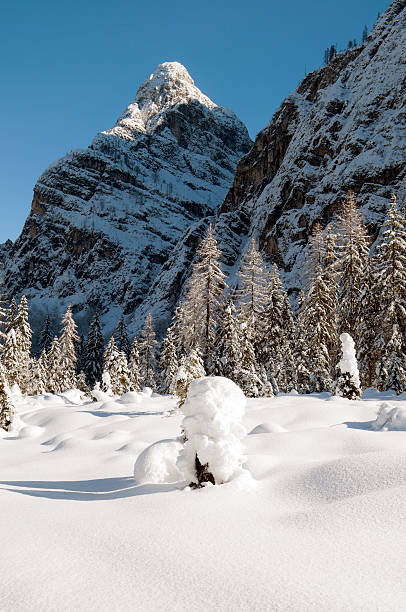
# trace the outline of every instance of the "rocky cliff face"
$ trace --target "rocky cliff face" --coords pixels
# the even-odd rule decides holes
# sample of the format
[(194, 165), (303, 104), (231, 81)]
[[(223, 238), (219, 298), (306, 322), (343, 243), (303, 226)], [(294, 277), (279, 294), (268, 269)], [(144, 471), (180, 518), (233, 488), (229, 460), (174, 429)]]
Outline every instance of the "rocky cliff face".
[(99, 134), (88, 149), (73, 151), (49, 167), (35, 185), (31, 212), (20, 236), (6, 255), (5, 286), (10, 295), (26, 293), (34, 311), (59, 313), (71, 302), (79, 322), (91, 309), (98, 308), (103, 314), (107, 330), (121, 312), (134, 313), (181, 236), (190, 225), (217, 209), (231, 185), (237, 162), (252, 144), (245, 127), (231, 111), (218, 106), (196, 88), (191, 77), (182, 65), (175, 62), (161, 64), (141, 86), (134, 101), (126, 109), (113, 128)]
[[(282, 104), (267, 127), (259, 133), (250, 152), (239, 162), (233, 184), (217, 214), (215, 230), (233, 283), (233, 277), (240, 257), (250, 237), (255, 237), (267, 259), (279, 264), (285, 284), (291, 289), (301, 288), (303, 253), (311, 230), (316, 220), (326, 224), (349, 189), (354, 190), (370, 233), (374, 235), (378, 231), (386, 205), (394, 190), (403, 202), (406, 198), (406, 0), (394, 1), (378, 21), (365, 44), (338, 54), (331, 63), (308, 75), (296, 90)], [(157, 318), (163, 317), (181, 278), (185, 280), (184, 260), (193, 257), (193, 250), (186, 247), (193, 233), (190, 229), (184, 245), (178, 245), (177, 252), (181, 257), (167, 264), (152, 286), (150, 293), (142, 307), (145, 311), (153, 309)], [(201, 222), (194, 231), (203, 233)]]

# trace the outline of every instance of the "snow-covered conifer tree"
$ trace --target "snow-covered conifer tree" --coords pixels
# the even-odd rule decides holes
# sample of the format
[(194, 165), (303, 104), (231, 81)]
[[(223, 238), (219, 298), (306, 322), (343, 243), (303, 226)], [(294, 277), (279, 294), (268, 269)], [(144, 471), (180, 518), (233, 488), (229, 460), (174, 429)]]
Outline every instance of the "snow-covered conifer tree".
[(254, 238), (252, 238), (250, 244), (249, 250), (244, 254), (242, 258), (239, 272), (240, 286), (237, 293), (239, 306), (239, 317), (241, 323), (245, 321), (253, 327), (252, 334), (254, 348), (256, 348), (257, 342), (257, 335), (259, 332), (258, 324), (263, 312), (266, 301), (266, 289), (268, 282), (268, 276), (261, 253), (257, 250)]
[(11, 329), (15, 329), (17, 327), (17, 323), (18, 309), (16, 301), (14, 297), (13, 297), (10, 303), (10, 305), (7, 312), (7, 322), (6, 333), (8, 333)]
[(48, 352), (52, 343), (53, 337), (51, 331), (51, 320), (49, 314), (46, 317), (43, 328), (41, 332), (40, 339), (38, 347), (38, 355), (40, 355), (44, 349), (47, 353)]
[(76, 387), (76, 364), (77, 360), (76, 351), (76, 346), (79, 340), (79, 337), (77, 333), (77, 326), (73, 318), (71, 307), (69, 305), (66, 311), (62, 318), (62, 331), (60, 339), (60, 356), (61, 360), (60, 364), (61, 370), (61, 375), (60, 379), (63, 392), (64, 391)]
[(180, 302), (175, 309), (172, 321), (172, 325), (170, 327), (171, 333), (175, 347), (178, 363), (186, 356), (190, 338), (189, 337), (189, 331), (185, 323), (185, 313), (183, 303)]
[(321, 224), (316, 224), (310, 238), (306, 264), (308, 288), (302, 306), (301, 314), (304, 337), (304, 341), (309, 348), (308, 367), (310, 373), (309, 392), (329, 391), (332, 387), (331, 372), (331, 360), (328, 350), (332, 343), (332, 335), (337, 332), (330, 327), (331, 319), (329, 315), (333, 308), (331, 301), (331, 295), (327, 288), (323, 272), (324, 250), (324, 242)]
[(243, 322), (240, 326), (240, 348), (241, 352), (240, 362), (240, 366), (238, 370), (236, 383), (237, 383), (247, 397), (259, 397), (266, 381), (260, 379), (258, 373), (260, 370), (256, 358), (252, 338), (252, 328), (247, 322)]
[(379, 356), (376, 369), (377, 373), (377, 386), (379, 390), (395, 389), (398, 394), (406, 389), (406, 372), (405, 367), (406, 359), (406, 238), (405, 219), (398, 209), (395, 196), (393, 196), (383, 227), (382, 238), (378, 247), (377, 262), (377, 273), (374, 291), (374, 295), (378, 297), (378, 305), (379, 309), (375, 325), (376, 331), (375, 345), (376, 351)]
[(309, 353), (309, 348), (307, 344), (307, 334), (305, 329), (304, 316), (304, 295), (302, 290), (299, 295), (296, 330), (294, 344), (293, 359), (295, 364), (297, 380), (297, 389), (299, 393), (310, 393)]
[(140, 385), (143, 387), (149, 387), (154, 389), (156, 385), (155, 379), (156, 359), (155, 355), (156, 351), (157, 341), (153, 327), (151, 314), (148, 314), (146, 321), (139, 335), (138, 346), (140, 365)]
[(30, 377), (28, 382), (27, 391), (28, 395), (40, 395), (46, 393), (46, 371), (44, 370), (43, 363), (40, 359), (36, 359), (35, 357), (31, 359)]
[(4, 295), (0, 293), (0, 351), (5, 343), (7, 333), (8, 321), (8, 316), (7, 301)]
[(167, 334), (163, 342), (160, 358), (160, 391), (165, 394), (169, 393), (173, 380), (178, 370), (179, 366), (174, 339), (173, 331), (171, 327), (167, 330)]
[(206, 236), (202, 241), (197, 251), (197, 261), (193, 266), (192, 276), (188, 283), (185, 297), (183, 322), (184, 328), (183, 337), (189, 338), (189, 348), (201, 349), (202, 356), (206, 371), (210, 374), (213, 369), (213, 355), (215, 331), (217, 325), (226, 286), (225, 276), (220, 267), (220, 261), (221, 253), (217, 246), (217, 242), (214, 236), (212, 226), (210, 225)]
[(18, 384), (19, 376), (19, 368), (20, 352), (17, 344), (16, 331), (15, 329), (11, 328), (7, 334), (2, 355), (2, 359), (6, 374), (7, 380), (10, 386)]
[(341, 348), (341, 358), (337, 365), (337, 378), (335, 384), (335, 392), (336, 394), (348, 399), (353, 400), (359, 399), (361, 395), (360, 382), (354, 342), (351, 336), (346, 333), (340, 334)]
[(221, 316), (216, 330), (214, 360), (214, 374), (218, 376), (223, 376), (237, 382), (241, 366), (241, 352), (240, 327), (233, 301), (231, 299), (224, 303), (222, 316)]
[(121, 315), (119, 322), (113, 334), (115, 339), (116, 346), (118, 351), (123, 351), (128, 359), (130, 357), (131, 349), (131, 343), (129, 338), (126, 324), (124, 320), (124, 316)]
[(84, 359), (84, 371), (86, 375), (86, 379), (89, 386), (92, 390), (96, 382), (101, 382), (102, 378), (103, 366), (104, 342), (98, 313), (96, 312), (91, 323), (88, 334), (86, 343)]
[(130, 391), (140, 391), (140, 387), (139, 380), (140, 376), (139, 367), (139, 359), (138, 344), (136, 336), (134, 336), (130, 356), (129, 367)]
[(77, 388), (81, 391), (86, 394), (89, 394), (90, 392), (89, 388), (86, 381), (86, 376), (84, 372), (80, 371), (77, 377)]
[(205, 376), (205, 373), (203, 361), (197, 350), (192, 350), (187, 357), (183, 359), (181, 364), (172, 382), (170, 393), (178, 397), (178, 408), (181, 409), (186, 398), (189, 387), (192, 380)]
[(116, 351), (115, 356), (111, 363), (111, 366), (109, 372), (111, 379), (111, 390), (114, 395), (121, 395), (129, 391), (130, 387), (130, 381), (127, 360), (126, 356), (124, 351)]
[(371, 255), (367, 260), (362, 281), (362, 290), (359, 301), (359, 315), (357, 331), (358, 344), (357, 349), (357, 356), (360, 374), (361, 384), (362, 388), (366, 388), (374, 386), (376, 379), (376, 365), (378, 357), (376, 343), (376, 323), (379, 310), (379, 300), (375, 294), (376, 276), (376, 261)]
[(369, 251), (369, 239), (362, 220), (362, 215), (358, 212), (354, 193), (350, 191), (339, 215), (340, 253), (337, 263), (340, 281), (339, 286), (339, 297), (338, 330), (348, 333), (357, 341), (356, 335), (359, 317), (359, 302), (362, 290), (362, 280)]
[[(114, 373), (114, 365), (118, 355), (117, 347), (116, 346), (114, 336), (111, 337), (104, 353), (104, 363), (102, 376), (103, 384), (103, 390), (107, 392), (110, 390), (106, 387), (112, 387), (112, 377)], [(108, 384), (105, 384), (106, 378), (105, 373), (109, 374), (108, 375)]]
[(30, 356), (32, 331), (28, 319), (28, 307), (27, 298), (23, 295), (20, 302), (17, 315), (15, 319), (15, 331), (17, 347), (19, 354), (17, 366), (17, 383), (24, 394), (26, 392), (30, 374), (31, 360)]
[(61, 372), (60, 368), (61, 354), (59, 339), (56, 337), (54, 337), (48, 355), (48, 374), (46, 386), (51, 393), (58, 394), (63, 391), (61, 381)]
[(0, 368), (0, 428), (6, 431), (10, 430), (14, 418), (15, 410), (9, 394), (9, 390), (5, 374), (3, 368)]

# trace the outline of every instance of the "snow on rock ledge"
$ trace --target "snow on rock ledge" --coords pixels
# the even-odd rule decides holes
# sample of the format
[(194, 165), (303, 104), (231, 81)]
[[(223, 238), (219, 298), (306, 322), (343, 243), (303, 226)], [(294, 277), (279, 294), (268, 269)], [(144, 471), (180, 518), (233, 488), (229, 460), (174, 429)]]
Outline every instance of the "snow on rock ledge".
[(245, 412), (246, 399), (240, 388), (232, 381), (223, 377), (204, 377), (191, 382), (186, 400), (183, 409), (185, 416), (182, 423), (186, 438), (184, 448), (179, 457), (178, 465), (184, 473), (185, 478), (192, 482), (196, 481), (195, 461), (196, 453), (202, 465), (208, 464), (208, 469), (214, 477), (216, 483), (225, 483), (241, 473), (242, 457), (242, 448), (241, 441), (246, 435), (246, 431), (240, 422)]

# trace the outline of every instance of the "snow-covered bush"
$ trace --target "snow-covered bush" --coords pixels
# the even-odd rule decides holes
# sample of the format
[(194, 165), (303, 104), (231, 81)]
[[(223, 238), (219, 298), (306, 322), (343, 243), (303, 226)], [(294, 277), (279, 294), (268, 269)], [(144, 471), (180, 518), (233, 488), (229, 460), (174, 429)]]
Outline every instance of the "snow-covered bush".
[(344, 333), (340, 335), (341, 347), (341, 359), (337, 365), (338, 377), (335, 386), (335, 392), (336, 394), (348, 399), (353, 400), (359, 399), (361, 394), (359, 374), (355, 351), (354, 341), (348, 333)]
[(397, 406), (395, 407), (384, 402), (380, 404), (376, 420), (372, 424), (372, 428), (375, 430), (385, 430), (389, 429), (406, 431), (406, 408)]
[(137, 459), (134, 468), (134, 477), (137, 484), (152, 483), (171, 483), (183, 480), (183, 476), (177, 465), (177, 460), (179, 453), (183, 447), (182, 443), (178, 439), (172, 440), (162, 440), (151, 445), (142, 452)]
[(241, 470), (242, 458), (242, 448), (241, 441), (246, 435), (246, 430), (240, 423), (245, 411), (246, 399), (240, 388), (231, 380), (221, 377), (206, 377), (191, 381), (186, 400), (183, 406), (185, 417), (182, 422), (182, 426), (185, 436), (184, 448), (179, 457), (178, 464), (186, 479), (196, 486), (200, 486), (205, 482), (219, 484), (229, 481)]

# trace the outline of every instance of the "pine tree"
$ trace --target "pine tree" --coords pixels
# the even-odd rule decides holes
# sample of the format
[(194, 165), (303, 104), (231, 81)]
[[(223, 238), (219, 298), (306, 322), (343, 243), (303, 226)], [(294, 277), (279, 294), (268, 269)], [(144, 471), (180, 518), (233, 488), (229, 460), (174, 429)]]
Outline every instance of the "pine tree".
[(10, 430), (14, 418), (15, 410), (9, 394), (9, 391), (4, 371), (0, 367), (0, 428), (6, 431)]
[(215, 352), (214, 375), (223, 376), (237, 382), (241, 366), (240, 327), (233, 301), (231, 299), (224, 303), (223, 312), (216, 330)]
[(362, 290), (362, 280), (369, 253), (369, 239), (362, 221), (362, 217), (357, 208), (354, 193), (350, 191), (339, 215), (339, 228), (340, 238), (338, 268), (340, 281), (339, 296), (338, 329), (351, 335), (357, 343), (358, 339), (356, 335), (360, 316), (359, 307)]
[(210, 225), (206, 236), (202, 241), (197, 251), (198, 262), (193, 265), (193, 272), (188, 284), (184, 305), (184, 328), (183, 337), (189, 337), (189, 348), (201, 349), (206, 371), (210, 374), (213, 370), (213, 361), (212, 357), (214, 346), (215, 329), (217, 325), (223, 297), (226, 286), (224, 274), (221, 269), (219, 260), (221, 256), (211, 225)]
[(44, 349), (47, 353), (49, 351), (52, 341), (53, 337), (51, 331), (51, 321), (48, 313), (45, 320), (44, 326), (41, 332), (40, 341), (38, 347), (38, 354), (40, 355)]
[(128, 334), (127, 327), (124, 320), (124, 316), (121, 315), (118, 325), (114, 332), (114, 336), (118, 352), (119, 351), (123, 351), (128, 359), (130, 355), (131, 351), (131, 343)]
[(140, 376), (139, 365), (139, 359), (138, 344), (136, 336), (134, 336), (131, 352), (130, 354), (129, 367), (130, 391), (140, 391), (140, 387), (139, 380)]
[(77, 333), (77, 326), (73, 318), (71, 307), (70, 304), (62, 318), (62, 331), (60, 339), (61, 363), (60, 362), (61, 372), (61, 383), (63, 391), (76, 387), (76, 364), (77, 360), (76, 351), (76, 346), (79, 340), (79, 337)]
[(156, 358), (155, 355), (157, 343), (156, 338), (152, 323), (152, 317), (149, 313), (139, 336), (138, 346), (140, 363), (140, 385), (143, 387), (149, 387), (154, 389), (156, 385), (155, 380)]
[(114, 358), (112, 361), (111, 366), (109, 371), (111, 379), (111, 388), (114, 395), (121, 395), (129, 391), (130, 387), (130, 381), (127, 360), (126, 356), (124, 351), (116, 351)]
[(377, 366), (377, 386), (379, 390), (395, 389), (398, 394), (406, 389), (405, 353), (406, 347), (406, 230), (404, 217), (398, 209), (395, 196), (393, 196), (383, 227), (382, 239), (378, 247), (377, 264), (377, 275), (374, 294), (379, 297), (379, 309), (376, 321), (376, 337), (375, 342), (376, 350), (379, 355)]
[(170, 393), (178, 397), (178, 409), (181, 409), (186, 399), (189, 386), (192, 380), (203, 377), (206, 375), (203, 362), (197, 350), (192, 350), (188, 356), (184, 358), (172, 382), (172, 385), (170, 389)]
[(161, 374), (160, 379), (161, 379), (160, 388), (161, 393), (165, 394), (169, 393), (173, 380), (178, 370), (179, 366), (174, 339), (174, 335), (171, 327), (167, 330), (167, 334), (163, 342), (160, 358), (160, 370)]
[(60, 368), (61, 354), (60, 346), (58, 338), (55, 336), (52, 342), (48, 355), (48, 368), (47, 387), (51, 393), (58, 394), (63, 391), (61, 380), (61, 372)]
[(103, 336), (101, 330), (100, 321), (98, 313), (96, 312), (91, 323), (88, 334), (86, 343), (84, 361), (84, 370), (87, 382), (90, 388), (93, 388), (96, 382), (100, 383), (102, 379), (103, 365), (104, 343)]

